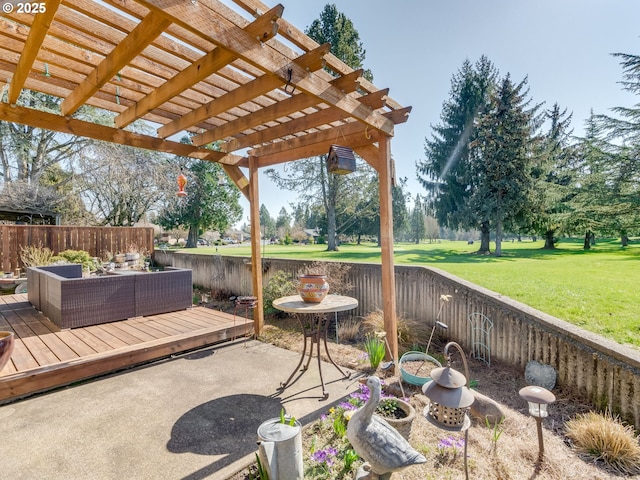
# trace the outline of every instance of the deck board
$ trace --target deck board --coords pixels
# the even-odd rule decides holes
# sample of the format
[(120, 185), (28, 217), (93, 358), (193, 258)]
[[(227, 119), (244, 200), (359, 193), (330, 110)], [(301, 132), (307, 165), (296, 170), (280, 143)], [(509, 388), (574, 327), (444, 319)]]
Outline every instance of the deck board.
[(29, 304), (26, 294), (0, 296), (0, 330), (13, 331), (16, 335), (15, 347), (10, 360), (0, 374), (0, 403), (118, 370), (178, 353), (203, 347), (241, 336), (253, 334), (253, 322), (239, 315), (229, 314), (202, 307), (194, 307), (187, 310), (73, 329), (61, 329)]

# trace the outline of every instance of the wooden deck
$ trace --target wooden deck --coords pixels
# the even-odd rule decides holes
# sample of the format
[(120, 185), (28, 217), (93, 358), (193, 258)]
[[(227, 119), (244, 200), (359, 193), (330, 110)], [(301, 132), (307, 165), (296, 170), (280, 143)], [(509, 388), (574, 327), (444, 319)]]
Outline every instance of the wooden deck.
[(73, 329), (61, 329), (34, 308), (24, 295), (0, 296), (0, 330), (13, 331), (16, 335), (15, 347), (11, 359), (0, 373), (0, 403), (50, 389), (130, 367), (135, 365), (242, 336), (253, 334), (253, 322), (244, 318), (244, 310), (238, 312), (238, 316), (202, 307), (194, 307), (188, 310)]

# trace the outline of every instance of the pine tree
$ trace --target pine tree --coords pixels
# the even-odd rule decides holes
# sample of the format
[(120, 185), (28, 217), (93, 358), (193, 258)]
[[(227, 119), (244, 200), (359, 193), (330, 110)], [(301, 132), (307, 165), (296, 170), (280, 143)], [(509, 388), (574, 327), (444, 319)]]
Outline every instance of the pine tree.
[(471, 159), (469, 146), (477, 136), (475, 121), (489, 106), (490, 93), (494, 89), (497, 71), (487, 57), (483, 56), (473, 65), (468, 59), (464, 62), (461, 68), (452, 78), (451, 83), (450, 98), (444, 103), (439, 124), (432, 127), (432, 136), (425, 140), (425, 159), (416, 163), (418, 179), (429, 194), (430, 204), (440, 225), (446, 226), (452, 230), (481, 228), (483, 232), (480, 251), (489, 252), (489, 233), (488, 226), (482, 224), (469, 207), (468, 201), (475, 188), (476, 179), (471, 173)]
[(530, 201), (533, 184), (531, 155), (532, 141), (532, 123), (535, 115), (536, 107), (528, 108), (530, 101), (526, 97), (528, 93), (526, 89), (527, 79), (514, 86), (508, 73), (491, 97), (491, 105), (488, 111), (480, 115), (477, 122), (477, 137), (472, 143), (472, 161), (470, 171), (476, 180), (476, 186), (468, 200), (474, 215), (483, 223), (487, 223), (495, 229), (495, 256), (501, 256), (501, 244), (505, 229), (516, 228), (526, 216)]
[(224, 172), (219, 164), (205, 161), (191, 161), (188, 168), (183, 172), (187, 178), (186, 194), (184, 198), (173, 198), (165, 208), (158, 216), (157, 220), (160, 225), (167, 229), (182, 228), (189, 228), (186, 248), (195, 248), (198, 237), (203, 230), (216, 230), (222, 233), (242, 217), (242, 209), (239, 203), (240, 192), (234, 184), (226, 181), (219, 181)]
[(568, 231), (567, 221), (570, 214), (570, 210), (568, 202), (574, 194), (574, 175), (575, 149), (571, 144), (571, 136), (572, 132), (570, 128), (571, 116), (566, 110), (561, 110), (558, 104), (554, 104), (552, 108), (544, 112), (544, 118), (549, 124), (548, 132), (538, 138), (532, 173), (535, 185), (532, 191), (532, 207), (528, 213), (526, 223), (535, 233), (544, 237), (545, 241), (544, 249), (555, 249), (555, 238), (558, 233)]

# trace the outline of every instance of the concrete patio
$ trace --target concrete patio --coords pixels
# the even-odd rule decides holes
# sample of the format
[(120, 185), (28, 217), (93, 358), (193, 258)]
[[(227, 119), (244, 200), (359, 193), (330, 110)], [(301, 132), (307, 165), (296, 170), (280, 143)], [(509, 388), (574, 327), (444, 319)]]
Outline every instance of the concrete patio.
[(330, 397), (323, 401), (316, 361), (312, 361), (309, 370), (295, 383), (282, 393), (276, 389), (286, 379), (299, 359), (299, 354), (256, 341), (245, 341), (241, 339), (146, 365), (5, 405), (0, 406), (2, 479), (94, 479), (98, 480), (119, 479), (226, 479), (255, 460), (257, 427), (266, 419), (279, 416), (282, 407), (306, 426), (358, 387), (354, 379), (341, 379), (338, 371), (330, 364), (323, 364), (323, 373)]

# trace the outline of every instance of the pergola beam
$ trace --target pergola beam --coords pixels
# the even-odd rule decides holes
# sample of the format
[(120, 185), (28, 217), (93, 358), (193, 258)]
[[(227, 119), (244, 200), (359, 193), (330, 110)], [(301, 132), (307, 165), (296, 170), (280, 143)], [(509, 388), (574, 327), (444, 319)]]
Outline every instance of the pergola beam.
[(27, 38), (25, 44), (9, 87), (8, 100), (9, 104), (15, 104), (23, 88), (30, 71), (43, 43), (58, 8), (62, 0), (49, 0), (46, 5), (46, 11), (36, 14)]
[(42, 111), (20, 106), (12, 106), (5, 103), (0, 103), (0, 116), (2, 120), (68, 134), (145, 149), (154, 150), (197, 159), (217, 162), (226, 157), (230, 162), (237, 163), (233, 156), (224, 153), (177, 142), (165, 140), (142, 134), (118, 129)]
[[(292, 58), (286, 56), (268, 42), (264, 43), (258, 41), (222, 15), (230, 9), (220, 2), (213, 0), (208, 1), (215, 9), (205, 7), (201, 2), (181, 2), (177, 3), (173, 0), (137, 0), (142, 4), (167, 16), (171, 21), (219, 46), (234, 52), (241, 58), (271, 75), (277, 76), (285, 83), (290, 83), (297, 88), (328, 104), (341, 109), (344, 113), (388, 134), (393, 135), (393, 123), (375, 111), (359, 102), (355, 97), (346, 94), (312, 72), (308, 72), (294, 63)], [(216, 139), (203, 137), (199, 144), (206, 144)]]
[(66, 116), (72, 114), (122, 69), (126, 65), (141, 52), (170, 25), (171, 21), (157, 13), (150, 12), (126, 38), (118, 44), (86, 79), (79, 85), (77, 89), (61, 103), (61, 113)]
[[(200, 59), (184, 69), (177, 75), (152, 92), (134, 105), (115, 118), (116, 126), (120, 128), (125, 127), (136, 119), (143, 116), (154, 108), (160, 105), (219, 70), (236, 59), (237, 55), (227, 50), (216, 48), (206, 54)], [(281, 16), (284, 9), (283, 5), (278, 5), (249, 25), (244, 29), (247, 33), (267, 41), (276, 35), (278, 26), (275, 20)], [(196, 119), (190, 126), (208, 117)], [(164, 139), (170, 135), (163, 135)], [(223, 111), (231, 107), (227, 106)]]
[[(174, 121), (158, 129), (158, 136), (165, 138), (179, 131), (190, 127), (201, 121), (222, 113), (236, 105), (241, 104), (266, 93), (282, 85), (282, 81), (278, 78), (266, 74), (261, 76), (194, 110)], [(313, 51), (297, 58), (295, 62), (308, 68), (321, 68), (318, 59), (328, 52), (330, 47), (328, 43)]]

